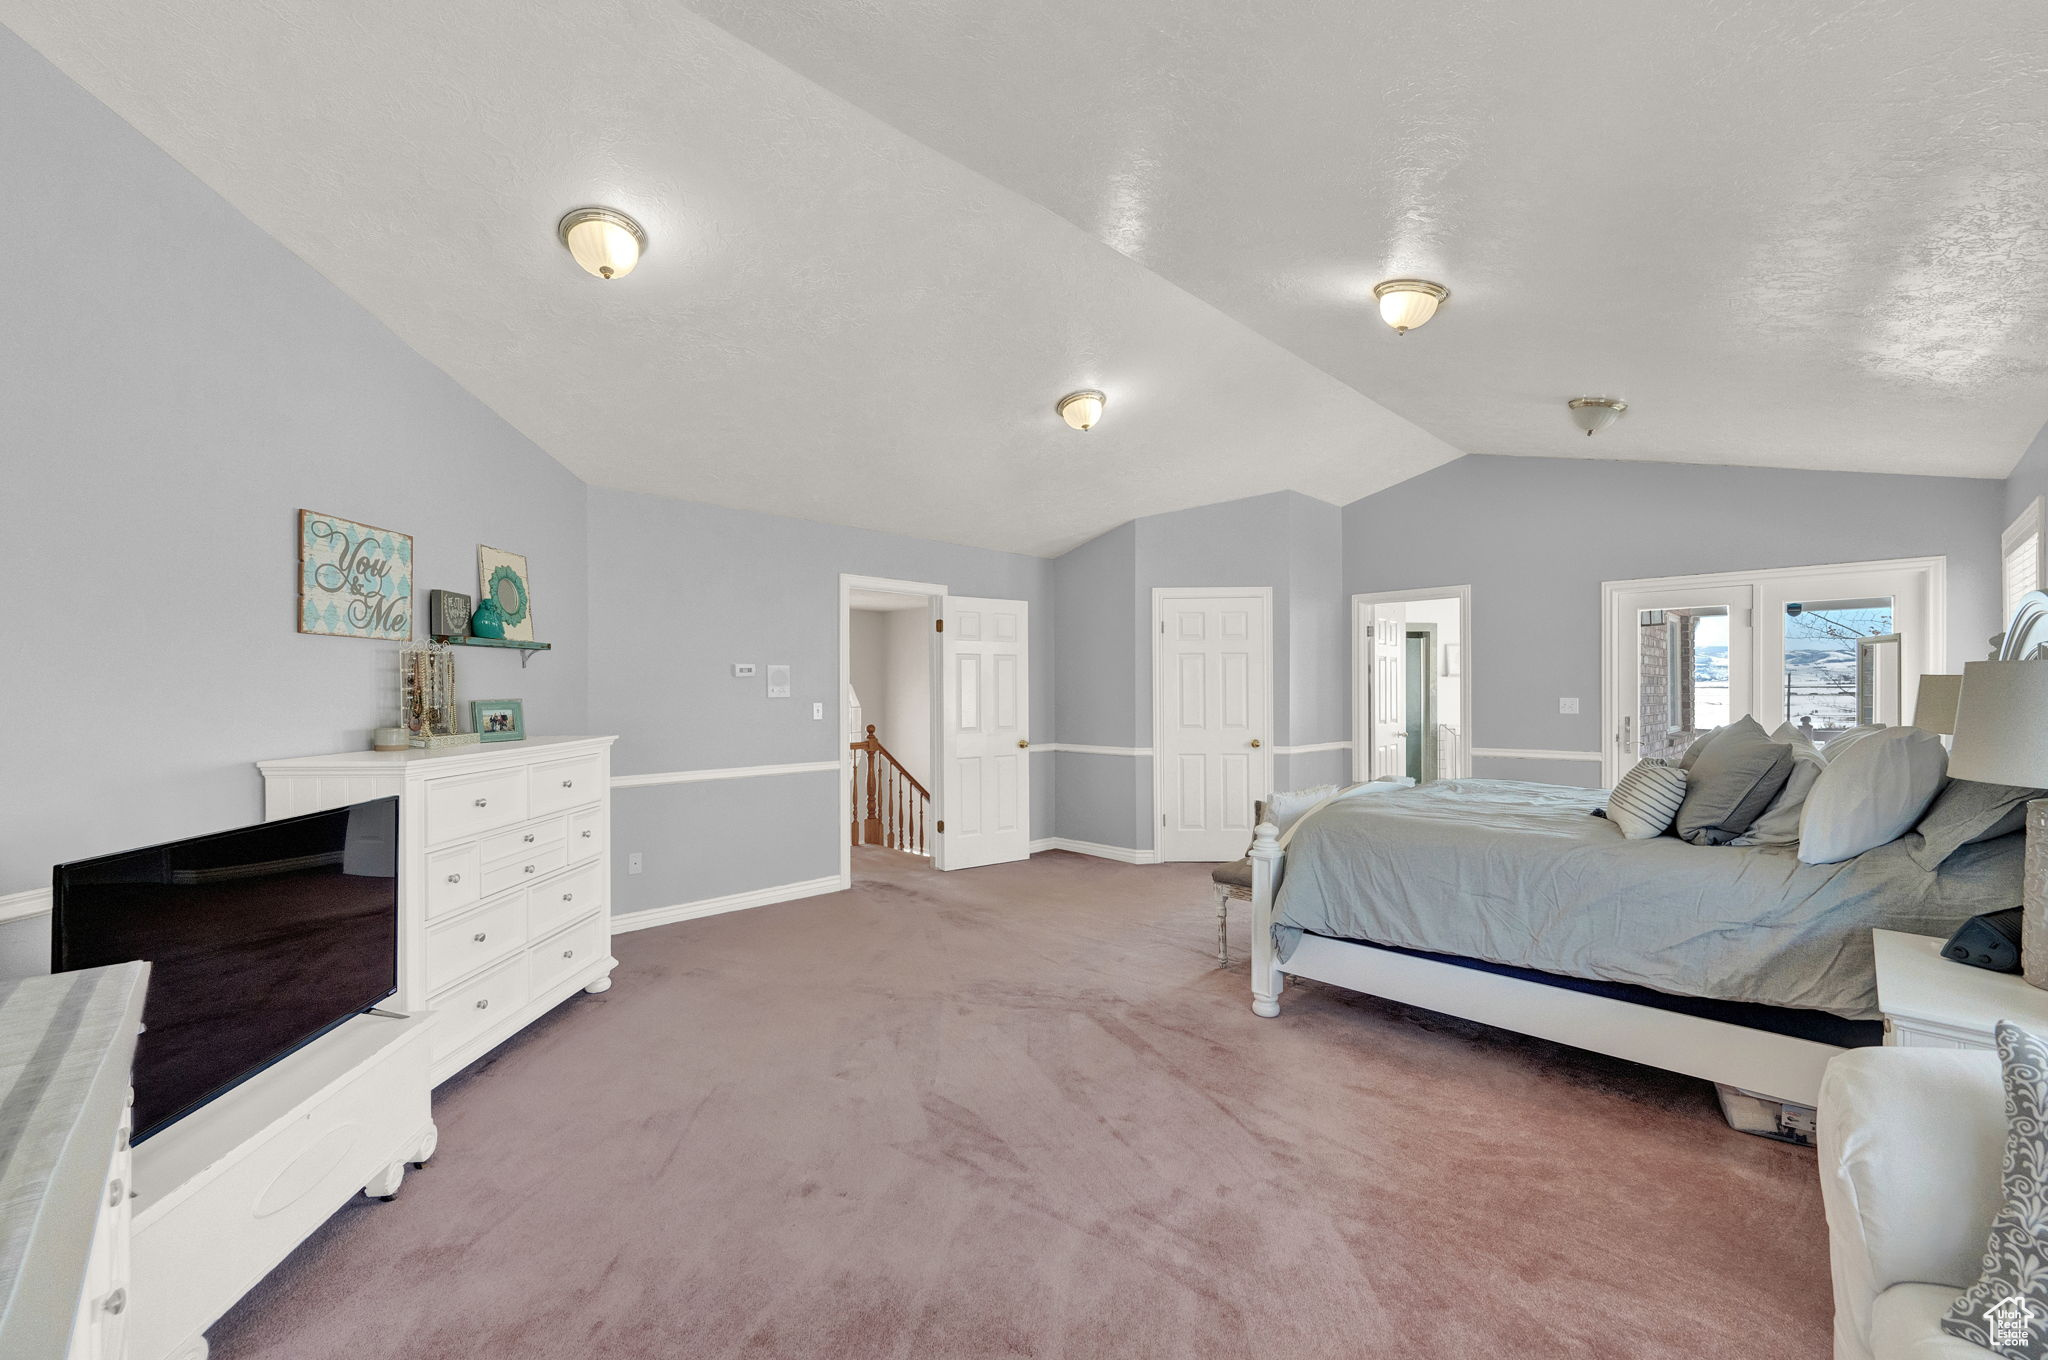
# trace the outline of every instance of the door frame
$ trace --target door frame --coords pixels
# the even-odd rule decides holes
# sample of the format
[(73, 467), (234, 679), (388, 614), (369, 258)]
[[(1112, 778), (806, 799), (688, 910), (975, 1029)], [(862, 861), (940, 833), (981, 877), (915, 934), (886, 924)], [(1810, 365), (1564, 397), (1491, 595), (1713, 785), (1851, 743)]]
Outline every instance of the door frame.
[(1434, 730), (1438, 723), (1439, 696), (1438, 692), (1439, 625), (1433, 622), (1411, 622), (1403, 624), (1404, 642), (1421, 639), (1422, 674), (1425, 680), (1421, 694), (1421, 729), (1418, 745), (1418, 766), (1432, 779), (1440, 779), (1443, 775), (1438, 767), (1437, 738)]
[(1774, 681), (1783, 675), (1782, 629), (1771, 632), (1771, 645), (1762, 645), (1755, 620), (1778, 594), (1773, 588), (1844, 574), (1897, 572), (1921, 574), (1919, 608), (1924, 611), (1923, 643), (1911, 658), (1902, 657), (1901, 686), (1905, 694), (1913, 693), (1919, 675), (1946, 672), (1948, 639), (1947, 556), (1925, 556), (1608, 581), (1602, 583), (1600, 601), (1601, 655), (1601, 755), (1603, 784), (1611, 787), (1616, 775), (1619, 689), (1616, 605), (1617, 596), (1640, 591), (1751, 588), (1751, 707), (1762, 704), (1767, 672)]
[(1471, 772), (1473, 692), (1472, 621), (1472, 587), (1467, 585), (1357, 593), (1351, 596), (1351, 656), (1353, 781), (1362, 782), (1370, 779), (1371, 735), (1369, 664), (1365, 657), (1366, 631), (1363, 626), (1370, 608), (1376, 604), (1405, 603), (1454, 598), (1459, 601), (1459, 624), (1456, 641), (1459, 648), (1460, 701), (1458, 707), (1460, 734), (1457, 770), (1447, 773), (1439, 767), (1438, 778), (1468, 778)]
[[(945, 585), (841, 573), (838, 579), (838, 684), (835, 692), (837, 756), (840, 769), (834, 807), (834, 833), (839, 847), (840, 885), (842, 891), (851, 887), (851, 842), (845, 818), (845, 799), (852, 780), (852, 756), (844, 730), (845, 696), (851, 683), (850, 642), (851, 594), (858, 589), (927, 596), (927, 624), (943, 617), (948, 590)], [(936, 627), (927, 627), (931, 735), (929, 748), (933, 753), (931, 794), (935, 822), (941, 797), (943, 762), (939, 759), (941, 727), (938, 685), (942, 677)], [(933, 831), (930, 835), (933, 867), (940, 867), (944, 838)]]
[(1262, 711), (1253, 716), (1266, 734), (1253, 765), (1253, 799), (1267, 798), (1273, 791), (1274, 750), (1278, 743), (1274, 732), (1275, 684), (1273, 589), (1269, 586), (1248, 587), (1152, 587), (1150, 632), (1152, 733), (1151, 786), (1152, 800), (1150, 828), (1154, 854), (1163, 862), (1163, 770), (1165, 762), (1165, 730), (1163, 696), (1165, 639), (1163, 605), (1169, 599), (1196, 598), (1238, 598), (1259, 600), (1264, 611), (1265, 631), (1263, 664)]

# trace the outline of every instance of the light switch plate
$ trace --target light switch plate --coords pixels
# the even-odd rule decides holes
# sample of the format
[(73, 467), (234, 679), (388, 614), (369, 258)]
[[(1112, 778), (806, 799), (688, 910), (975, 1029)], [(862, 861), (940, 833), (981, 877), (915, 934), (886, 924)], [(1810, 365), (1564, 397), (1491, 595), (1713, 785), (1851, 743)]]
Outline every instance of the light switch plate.
[(814, 720), (822, 720), (824, 717), (824, 706), (822, 702), (814, 702), (812, 715)]
[(733, 663), (733, 675), (737, 678), (750, 677), (756, 674), (757, 668), (755, 663)]
[(1577, 715), (1579, 711), (1579, 699), (1575, 697), (1564, 697), (1559, 699), (1559, 713), (1563, 715)]
[(771, 698), (786, 698), (791, 696), (791, 671), (789, 666), (770, 664), (767, 668), (767, 695)]
[(628, 875), (637, 875), (643, 872), (643, 857), (641, 853), (630, 853), (628, 859)]

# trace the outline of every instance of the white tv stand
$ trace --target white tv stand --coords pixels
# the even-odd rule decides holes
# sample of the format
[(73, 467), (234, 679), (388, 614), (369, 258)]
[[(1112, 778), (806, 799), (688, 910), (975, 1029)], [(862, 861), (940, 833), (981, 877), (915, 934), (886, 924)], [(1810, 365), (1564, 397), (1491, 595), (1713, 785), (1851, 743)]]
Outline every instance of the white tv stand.
[(129, 1360), (205, 1360), (204, 1331), (358, 1191), (385, 1198), (396, 1194), (408, 1164), (424, 1163), (434, 1150), (437, 1135), (430, 1113), (428, 1018), (358, 1015), (133, 1149), (132, 1301), (126, 1338)]

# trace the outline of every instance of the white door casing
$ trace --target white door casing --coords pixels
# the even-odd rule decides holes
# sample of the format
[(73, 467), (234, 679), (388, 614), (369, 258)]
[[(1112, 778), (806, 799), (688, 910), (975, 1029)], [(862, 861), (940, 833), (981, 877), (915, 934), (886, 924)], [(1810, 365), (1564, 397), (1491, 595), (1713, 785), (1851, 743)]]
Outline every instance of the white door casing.
[(1603, 685), (1603, 720), (1606, 725), (1603, 768), (1605, 783), (1610, 787), (1641, 759), (1641, 615), (1644, 611), (1722, 609), (1728, 618), (1728, 713), (1730, 722), (1753, 712), (1755, 671), (1753, 654), (1756, 588), (1746, 583), (1728, 582), (1697, 586), (1658, 586), (1610, 593), (1606, 627), (1610, 674)]
[(1242, 857), (1250, 841), (1254, 801), (1271, 793), (1272, 720), (1271, 589), (1154, 588), (1154, 785), (1160, 824), (1158, 846), (1162, 861), (1228, 862)]
[(1449, 711), (1439, 711), (1438, 723), (1455, 727), (1457, 738), (1451, 759), (1439, 763), (1438, 778), (1470, 777), (1473, 685), (1471, 586), (1463, 585), (1356, 594), (1352, 596), (1352, 699), (1353, 779), (1361, 781), (1405, 772), (1405, 751), (1397, 744), (1405, 728), (1405, 692), (1394, 695), (1393, 731), (1385, 735), (1396, 742), (1388, 768), (1376, 768), (1376, 752), (1382, 744), (1374, 682), (1381, 643), (1378, 622), (1382, 611), (1393, 605), (1403, 610), (1393, 649), (1397, 660), (1393, 682), (1405, 691), (1405, 658), (1399, 641), (1408, 605), (1454, 605), (1456, 622), (1452, 631), (1439, 633), (1438, 647), (1456, 646), (1457, 703)]
[(936, 815), (945, 829), (933, 838), (935, 867), (952, 870), (1027, 859), (1030, 852), (1028, 602), (948, 595), (943, 604), (944, 626), (940, 633), (942, 741)]

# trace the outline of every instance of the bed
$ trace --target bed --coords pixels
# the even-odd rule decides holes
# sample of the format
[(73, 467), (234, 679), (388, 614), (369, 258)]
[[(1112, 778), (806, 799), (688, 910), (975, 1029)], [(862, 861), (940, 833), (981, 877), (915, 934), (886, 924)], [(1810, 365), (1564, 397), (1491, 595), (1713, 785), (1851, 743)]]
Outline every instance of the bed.
[(1317, 808), (1282, 836), (1269, 824), (1259, 827), (1252, 849), (1253, 1011), (1275, 1017), (1286, 975), (1312, 979), (1687, 1074), (1795, 1104), (1812, 1105), (1825, 1062), (1846, 1047), (1880, 1041), (1869, 934), (1874, 927), (1943, 936), (1969, 916), (2019, 901), (2023, 853), (2019, 834), (1963, 847), (1933, 872), (1910, 859), (1912, 835), (1837, 865), (1805, 865), (1790, 847), (1693, 846), (1671, 837), (1629, 841), (1595, 811), (1604, 791), (1496, 780), (1450, 780), (1409, 788), (1367, 786)]

